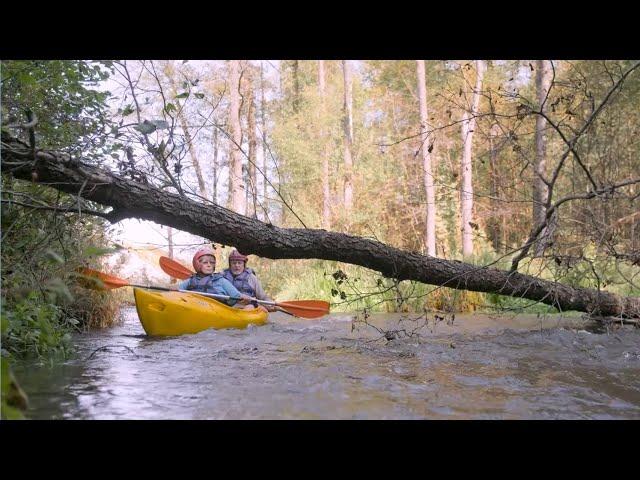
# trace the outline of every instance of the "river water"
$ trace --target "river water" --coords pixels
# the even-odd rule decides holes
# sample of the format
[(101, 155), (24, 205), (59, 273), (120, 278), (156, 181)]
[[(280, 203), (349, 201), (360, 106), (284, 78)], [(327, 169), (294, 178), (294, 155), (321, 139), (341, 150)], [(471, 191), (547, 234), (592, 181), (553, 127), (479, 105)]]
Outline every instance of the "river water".
[(318, 320), (297, 319), (280, 313), (271, 315), (269, 324), (244, 330), (208, 330), (195, 335), (160, 338), (146, 337), (134, 308), (123, 308), (121, 326), (74, 336), (78, 352), (67, 361), (50, 364), (24, 362), (13, 366), (16, 376), (29, 398), (27, 417), (34, 419), (640, 419), (640, 330), (627, 327), (599, 332), (582, 320), (559, 317), (462, 315), (437, 321), (430, 317), (427, 324), (416, 315), (374, 314), (364, 323), (363, 315), (333, 314)]

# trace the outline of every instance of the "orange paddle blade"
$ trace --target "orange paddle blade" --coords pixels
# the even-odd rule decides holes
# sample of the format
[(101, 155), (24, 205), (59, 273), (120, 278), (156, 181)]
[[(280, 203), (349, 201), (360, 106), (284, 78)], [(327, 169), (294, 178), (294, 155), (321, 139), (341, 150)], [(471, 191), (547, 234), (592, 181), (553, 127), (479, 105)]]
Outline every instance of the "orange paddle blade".
[(127, 281), (98, 271), (86, 268), (81, 268), (78, 270), (84, 277), (81, 282), (84, 287), (101, 290), (108, 289), (114, 289), (126, 286), (129, 284)]
[(159, 259), (159, 263), (163, 271), (172, 277), (184, 280), (192, 276), (194, 272), (191, 271), (180, 263), (170, 258), (162, 255)]
[(277, 302), (276, 305), (283, 308), (297, 316), (308, 318), (317, 318), (326, 315), (330, 313), (330, 306), (329, 302), (316, 300), (297, 300), (299, 301)]

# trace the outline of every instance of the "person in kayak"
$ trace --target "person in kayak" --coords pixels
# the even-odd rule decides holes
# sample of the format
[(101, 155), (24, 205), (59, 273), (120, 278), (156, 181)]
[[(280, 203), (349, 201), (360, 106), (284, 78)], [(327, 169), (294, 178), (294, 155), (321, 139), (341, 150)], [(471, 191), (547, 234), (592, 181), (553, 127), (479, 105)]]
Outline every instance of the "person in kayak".
[(188, 290), (224, 295), (234, 297), (229, 299), (220, 301), (229, 305), (241, 308), (254, 308), (254, 305), (250, 305), (251, 299), (249, 296), (239, 291), (222, 274), (214, 272), (216, 263), (215, 254), (213, 250), (207, 246), (198, 250), (193, 257), (192, 263), (196, 273), (173, 288), (175, 289)]
[[(233, 249), (229, 256), (229, 267), (222, 272), (223, 277), (233, 284), (234, 287), (242, 293), (259, 300), (274, 302), (264, 291), (263, 288), (254, 271), (246, 266), (248, 260), (247, 256), (241, 254), (237, 249)], [(275, 307), (260, 305), (260, 307), (270, 311), (276, 311)]]

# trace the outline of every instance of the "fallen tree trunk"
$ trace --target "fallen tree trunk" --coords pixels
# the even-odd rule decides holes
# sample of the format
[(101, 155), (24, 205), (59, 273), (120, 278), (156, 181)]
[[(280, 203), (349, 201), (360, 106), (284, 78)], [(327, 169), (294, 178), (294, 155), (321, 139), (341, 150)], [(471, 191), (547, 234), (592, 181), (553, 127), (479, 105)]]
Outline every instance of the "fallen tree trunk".
[(414, 280), (428, 284), (481, 292), (488, 292), (539, 301), (562, 310), (576, 310), (603, 317), (640, 318), (640, 298), (619, 296), (605, 291), (572, 287), (522, 274), (488, 267), (480, 267), (457, 261), (446, 260), (401, 250), (374, 240), (338, 233), (312, 229), (282, 228), (240, 215), (217, 205), (203, 205), (180, 195), (163, 191), (151, 185), (121, 177), (103, 169), (72, 159), (67, 155), (46, 151), (32, 151), (28, 145), (2, 132), (2, 171), (22, 180), (44, 182), (55, 188), (113, 208), (111, 212), (100, 215), (113, 222), (132, 217), (149, 220), (195, 234), (219, 243), (236, 246), (240, 251), (274, 259), (312, 258), (338, 261), (362, 266), (378, 271), (387, 277), (403, 280)]

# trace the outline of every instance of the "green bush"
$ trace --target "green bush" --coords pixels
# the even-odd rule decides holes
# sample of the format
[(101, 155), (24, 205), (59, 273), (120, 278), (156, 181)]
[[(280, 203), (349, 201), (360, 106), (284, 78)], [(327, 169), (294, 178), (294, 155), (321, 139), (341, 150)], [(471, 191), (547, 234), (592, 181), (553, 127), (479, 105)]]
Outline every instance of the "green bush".
[(1, 384), (0, 417), (4, 420), (19, 420), (25, 418), (22, 411), (27, 409), (27, 397), (18, 385), (12, 373), (10, 366), (10, 358), (4, 354), (0, 357), (1, 369)]
[(25, 356), (33, 353), (39, 356), (58, 354), (66, 355), (71, 347), (71, 330), (79, 323), (76, 319), (63, 316), (62, 310), (59, 306), (47, 303), (35, 292), (31, 292), (27, 297), (14, 305), (12, 309), (3, 311), (3, 322), (6, 318), (7, 331), (3, 334), (3, 348), (13, 355), (20, 356)]

